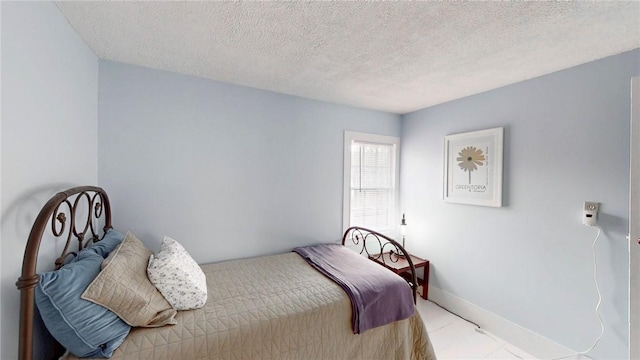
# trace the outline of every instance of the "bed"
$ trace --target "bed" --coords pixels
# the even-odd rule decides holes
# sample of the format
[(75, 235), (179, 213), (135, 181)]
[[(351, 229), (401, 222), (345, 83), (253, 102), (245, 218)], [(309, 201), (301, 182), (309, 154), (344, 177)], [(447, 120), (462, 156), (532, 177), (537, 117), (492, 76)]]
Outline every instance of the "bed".
[[(332, 280), (312, 263), (298, 252), (281, 254), (201, 265), (201, 270), (206, 276), (207, 296), (203, 306), (194, 310), (174, 311), (173, 324), (154, 327), (131, 327), (110, 353), (112, 359), (371, 359), (436, 359), (423, 322), (416, 309), (407, 318), (356, 332), (356, 309), (349, 291)], [(47, 229), (47, 237), (61, 238), (66, 241), (62, 253), (55, 261), (55, 269), (66, 269), (71, 258), (101, 245), (107, 246), (106, 234), (113, 234), (109, 199), (105, 191), (99, 187), (83, 186), (58, 193), (45, 204), (35, 221), (26, 245), (21, 276), (16, 284), (21, 294), (19, 334), (19, 359), (33, 359), (35, 290), (42, 275), (35, 273), (40, 244)], [(359, 258), (375, 257), (389, 245), (398, 257), (407, 252), (396, 242), (371, 230), (356, 227), (346, 230), (339, 250), (350, 248), (349, 253), (358, 254)], [(415, 301), (417, 288), (414, 267), (407, 282), (403, 283)], [(59, 356), (66, 350), (56, 342), (54, 356)], [(384, 269), (372, 261), (366, 260), (367, 266)], [(375, 251), (370, 250), (367, 243), (373, 243)], [(67, 354), (68, 359), (77, 359), (73, 354)]]

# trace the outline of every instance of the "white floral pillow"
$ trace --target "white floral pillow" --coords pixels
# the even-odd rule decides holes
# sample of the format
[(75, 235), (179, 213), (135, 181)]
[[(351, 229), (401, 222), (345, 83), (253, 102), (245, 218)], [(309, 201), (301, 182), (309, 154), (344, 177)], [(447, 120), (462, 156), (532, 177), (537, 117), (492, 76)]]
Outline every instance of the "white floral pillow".
[(201, 268), (182, 246), (175, 240), (165, 235), (159, 252), (155, 256), (151, 255), (147, 269), (148, 278), (156, 287), (173, 308), (177, 310), (188, 310), (203, 307), (207, 299), (206, 277)]

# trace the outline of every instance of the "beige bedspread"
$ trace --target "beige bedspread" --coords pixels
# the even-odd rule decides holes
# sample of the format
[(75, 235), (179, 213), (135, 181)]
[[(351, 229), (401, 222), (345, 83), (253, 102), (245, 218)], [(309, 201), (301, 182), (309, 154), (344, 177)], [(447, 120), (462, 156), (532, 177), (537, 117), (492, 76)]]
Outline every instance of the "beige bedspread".
[(180, 311), (176, 317), (178, 324), (156, 328), (134, 328), (125, 341), (114, 353), (112, 359), (348, 359), (436, 359), (424, 325), (417, 311), (408, 319), (369, 330), (361, 334), (352, 334), (351, 305), (345, 292), (337, 285), (310, 266), (296, 252), (277, 255), (232, 261), (202, 266), (207, 278), (208, 298), (206, 305), (198, 310)]

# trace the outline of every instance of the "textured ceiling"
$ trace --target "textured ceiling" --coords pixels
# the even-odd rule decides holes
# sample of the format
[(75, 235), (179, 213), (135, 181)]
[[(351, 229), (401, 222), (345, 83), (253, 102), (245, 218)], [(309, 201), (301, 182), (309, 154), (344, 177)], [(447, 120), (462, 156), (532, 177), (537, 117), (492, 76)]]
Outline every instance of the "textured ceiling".
[(401, 114), (488, 90), (640, 47), (640, 2), (526, 2), (56, 2), (57, 6), (84, 40), (101, 58), (314, 99)]

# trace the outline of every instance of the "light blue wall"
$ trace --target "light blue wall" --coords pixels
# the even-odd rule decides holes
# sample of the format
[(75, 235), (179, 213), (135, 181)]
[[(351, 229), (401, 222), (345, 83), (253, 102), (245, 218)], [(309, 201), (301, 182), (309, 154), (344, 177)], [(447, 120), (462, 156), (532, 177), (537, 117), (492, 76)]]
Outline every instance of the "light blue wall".
[[(0, 4), (2, 9), (1, 28), (2, 87), (1, 192), (1, 287), (2, 291), (1, 318), (2, 359), (17, 359), (19, 298), (15, 283), (19, 276), (27, 237), (37, 213), (50, 196), (61, 190), (71, 186), (97, 183), (97, 163), (98, 59), (72, 28), (52, 2), (4, 2)], [(46, 240), (41, 246), (39, 269), (52, 269), (55, 252), (63, 249)]]
[[(594, 312), (597, 296), (594, 286), (591, 246), (597, 230), (581, 224), (581, 210), (584, 200), (601, 202), (598, 223), (604, 231), (597, 244), (599, 283), (603, 294), (602, 313), (606, 326), (605, 336), (593, 353), (597, 358), (628, 358), (627, 310), (628, 262), (627, 246), (629, 174), (630, 78), (640, 74), (640, 51), (636, 50), (484, 93), (415, 112), (403, 116), (402, 141), (401, 196), (408, 223), (407, 245), (410, 250), (431, 260), (433, 285), (497, 314), (565, 346), (580, 351), (588, 348), (599, 334), (600, 328)], [(495, 208), (447, 203), (442, 200), (443, 168), (443, 139), (445, 135), (501, 126), (505, 128), (504, 157), (504, 208)]]
[(345, 130), (399, 136), (401, 124), (398, 115), (337, 105), (107, 61), (100, 61), (99, 119), (99, 184), (109, 192), (114, 211), (114, 224), (123, 231), (132, 230), (152, 249), (157, 249), (164, 235), (169, 235), (183, 244), (199, 263), (289, 251), (295, 246), (340, 240), (342, 229), (343, 135)]
[[(598, 358), (626, 358), (627, 337), (627, 264), (626, 239), (628, 221), (629, 77), (640, 74), (640, 52), (631, 52), (403, 116), (402, 126), (397, 115), (335, 105), (106, 61), (99, 62), (52, 3), (2, 3), (2, 61), (1, 206), (1, 358), (14, 359), (17, 351), (18, 292), (15, 287), (26, 237), (37, 211), (52, 193), (68, 186), (98, 183), (110, 192), (117, 228), (135, 231), (150, 247), (157, 247), (163, 235), (171, 235), (183, 243), (200, 263), (284, 251), (294, 246), (339, 239), (342, 228), (342, 143), (344, 129), (396, 136), (402, 132), (401, 184), (404, 208), (409, 222), (407, 244), (411, 250), (432, 260), (432, 284), (578, 351), (589, 346), (599, 330), (593, 310), (596, 299), (591, 276), (591, 242), (596, 231), (580, 224), (580, 209), (585, 199), (602, 202), (600, 222), (604, 232), (597, 245), (606, 334), (595, 353)], [(499, 209), (442, 203), (442, 156), (444, 135), (505, 125), (505, 207)]]

